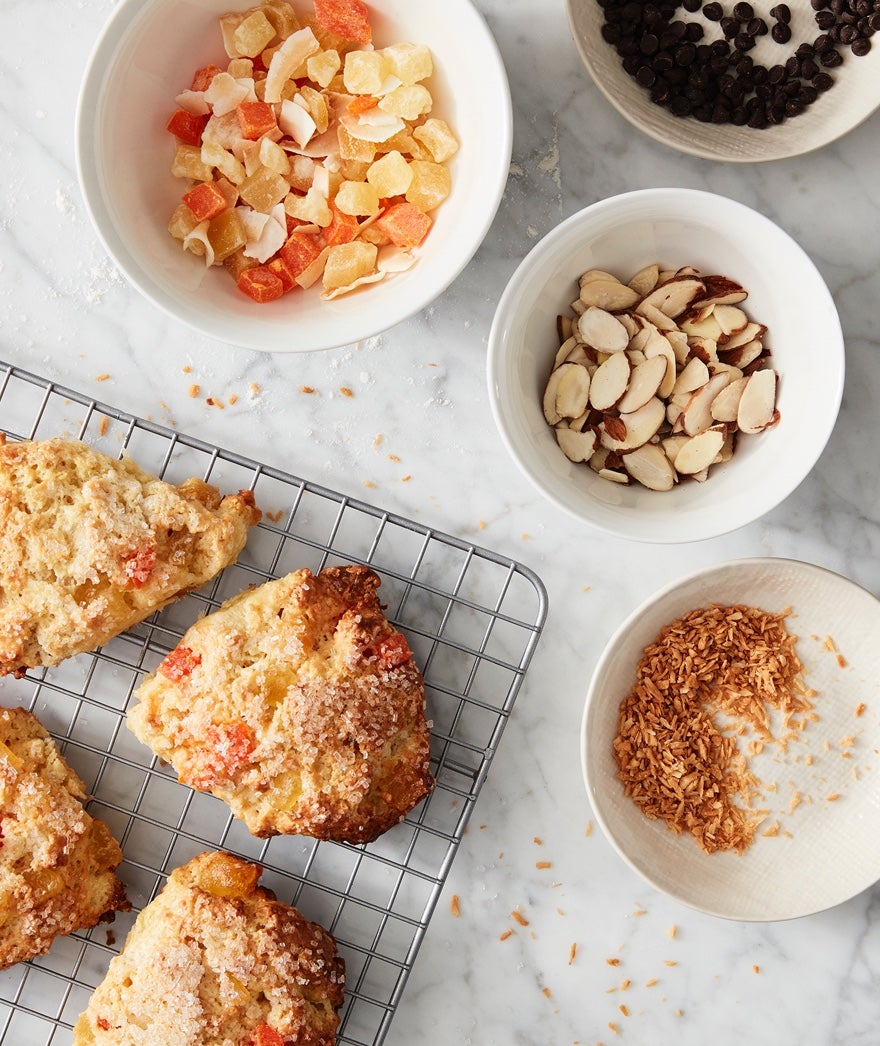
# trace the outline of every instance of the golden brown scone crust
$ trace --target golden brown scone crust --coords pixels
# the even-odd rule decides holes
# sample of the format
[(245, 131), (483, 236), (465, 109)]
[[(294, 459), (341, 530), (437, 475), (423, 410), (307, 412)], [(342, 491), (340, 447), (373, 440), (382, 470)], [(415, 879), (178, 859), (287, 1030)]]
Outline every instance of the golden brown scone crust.
[(61, 756), (49, 734), (31, 713), (20, 709), (0, 709), (0, 969), (47, 952), (56, 936), (92, 927), (116, 910), (129, 910), (124, 888), (113, 872), (123, 858), (120, 849), (104, 822), (92, 818), (81, 805), (86, 796), (83, 784)]
[(0, 442), (0, 674), (22, 674), (26, 668), (55, 665), (68, 656), (92, 650), (186, 592), (198, 588), (236, 558), (245, 542), (249, 527), (260, 520), (250, 490), (225, 497), (200, 479), (190, 479), (175, 487), (148, 474), (128, 458), (118, 462), (80, 442), (58, 438), (42, 441)]
[(333, 1046), (343, 994), (344, 965), (331, 935), (257, 885), (261, 868), (231, 855), (214, 852), (200, 855), (172, 873), (160, 894), (140, 913), (120, 955), (112, 960), (107, 974), (75, 1026), (73, 1046), (249, 1046), (257, 1029), (273, 1029), (284, 1043), (299, 1046)]
[(379, 577), (366, 566), (330, 567), (315, 575), (305, 568), (238, 595), (191, 627), (179, 644), (137, 691), (139, 702), (129, 713), (128, 722), (137, 737), (176, 769), (181, 781), (222, 798), (255, 835), (298, 834), (357, 843), (370, 841), (402, 819), (433, 787), (423, 680), (403, 636), (387, 622), (378, 599)]

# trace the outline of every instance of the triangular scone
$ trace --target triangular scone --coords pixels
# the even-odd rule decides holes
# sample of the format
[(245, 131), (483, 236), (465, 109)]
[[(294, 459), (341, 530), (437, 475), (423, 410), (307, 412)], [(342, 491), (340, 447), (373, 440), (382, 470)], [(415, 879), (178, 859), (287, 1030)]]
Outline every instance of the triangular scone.
[(343, 994), (344, 965), (331, 935), (258, 885), (260, 867), (222, 852), (202, 854), (172, 873), (160, 894), (140, 913), (120, 955), (115, 958), (74, 1028), (73, 1046), (281, 1046), (287, 1043), (333, 1046)]
[(49, 734), (32, 714), (20, 708), (0, 710), (0, 969), (47, 952), (57, 936), (92, 927), (105, 918), (112, 919), (114, 910), (129, 910), (123, 886), (114, 873), (123, 856), (105, 823), (92, 818), (81, 805), (86, 796), (83, 784), (61, 756)]
[(183, 594), (201, 586), (236, 558), (244, 545), (249, 527), (260, 520), (250, 490), (222, 498), (215, 488), (194, 477), (175, 487), (145, 472), (130, 459), (116, 460), (77, 441), (58, 439), (4, 443), (0, 437), (0, 674), (22, 674), (26, 668), (55, 665), (65, 658), (95, 648)]
[(423, 680), (404, 637), (385, 618), (377, 594), (380, 579), (368, 566), (330, 567), (315, 575), (304, 569), (240, 594), (191, 627), (178, 645), (136, 692), (140, 702), (129, 711), (128, 722), (136, 735), (176, 769), (181, 781), (222, 798), (255, 835), (297, 834), (358, 843), (372, 840), (403, 818), (431, 789), (429, 738)]

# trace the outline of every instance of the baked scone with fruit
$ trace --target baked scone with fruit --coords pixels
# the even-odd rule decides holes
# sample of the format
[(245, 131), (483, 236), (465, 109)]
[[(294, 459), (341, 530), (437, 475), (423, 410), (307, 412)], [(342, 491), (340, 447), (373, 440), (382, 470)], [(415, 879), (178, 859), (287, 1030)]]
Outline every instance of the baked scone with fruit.
[(92, 818), (81, 805), (86, 796), (82, 782), (61, 756), (52, 738), (32, 714), (23, 709), (0, 709), (0, 969), (47, 952), (56, 937), (112, 919), (115, 911), (130, 909), (115, 870), (123, 857), (105, 822)]
[(216, 488), (195, 477), (175, 486), (148, 474), (130, 459), (116, 460), (80, 442), (58, 438), (38, 441), (6, 442), (0, 434), (0, 674), (23, 674), (27, 668), (55, 665), (68, 656), (92, 650), (185, 593), (201, 586), (237, 557), (245, 543), (248, 530), (261, 518), (250, 491), (222, 497)]
[(137, 737), (175, 768), (182, 782), (222, 798), (255, 835), (296, 834), (356, 843), (371, 841), (399, 821), (433, 788), (423, 680), (405, 638), (387, 621), (378, 598), (379, 577), (365, 565), (330, 567), (315, 575), (305, 568), (240, 594), (194, 624), (154, 673), (139, 688), (127, 721)]
[(74, 1028), (73, 1046), (318, 1046), (332, 1046), (343, 999), (344, 965), (331, 934), (257, 884), (262, 869), (227, 853), (208, 852), (172, 872), (160, 894), (140, 912), (121, 953), (112, 960), (107, 973)]

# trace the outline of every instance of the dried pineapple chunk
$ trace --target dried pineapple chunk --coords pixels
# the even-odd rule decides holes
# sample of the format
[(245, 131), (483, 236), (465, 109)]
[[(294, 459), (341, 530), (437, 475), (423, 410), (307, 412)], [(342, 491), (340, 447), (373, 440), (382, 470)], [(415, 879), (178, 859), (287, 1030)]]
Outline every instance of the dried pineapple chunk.
[(414, 160), (409, 164), (413, 175), (413, 180), (405, 195), (406, 200), (423, 211), (428, 212), (440, 205), (447, 197), (451, 189), (451, 174), (445, 166), (427, 161)]
[(248, 12), (229, 12), (219, 16), (218, 21), (220, 27), (225, 51), (230, 58), (240, 57), (235, 39), (235, 32), (238, 27), (244, 20)]
[(291, 192), (285, 199), (284, 204), (286, 213), (300, 221), (312, 223), (324, 229), (331, 224), (333, 217), (327, 198), (312, 186), (303, 198)]
[(432, 118), (427, 120), (420, 126), (414, 129), (413, 134), (427, 149), (436, 163), (443, 163), (449, 160), (458, 151), (459, 145), (458, 141), (445, 121), (441, 119)]
[(431, 76), (433, 72), (433, 62), (431, 53), (428, 47), (424, 45), (408, 43), (397, 43), (382, 49), (381, 53), (387, 64), (389, 74), (395, 76), (405, 85), (412, 85)]
[(329, 128), (330, 114), (326, 97), (320, 92), (306, 84), (302, 84), (299, 89), (299, 93), (305, 104), (316, 126), (317, 134), (322, 134)]
[(212, 167), (202, 160), (201, 151), (198, 147), (182, 144), (177, 144), (171, 167), (172, 176), (200, 181), (211, 181), (213, 173)]
[(240, 197), (255, 210), (261, 213), (267, 214), (288, 195), (290, 187), (288, 182), (282, 177), (265, 168), (260, 167), (256, 172), (245, 179), (239, 186)]
[(340, 124), (338, 130), (339, 153), (342, 160), (355, 160), (369, 163), (374, 159), (376, 152), (376, 144), (353, 136), (344, 125)]
[(209, 221), (207, 235), (214, 252), (214, 264), (223, 262), (236, 251), (245, 246), (247, 239), (242, 221), (236, 209), (228, 209)]
[(433, 104), (433, 100), (429, 91), (423, 85), (411, 85), (396, 88), (381, 98), (378, 103), (379, 109), (408, 121), (416, 120), (421, 116), (431, 111)]
[(260, 9), (274, 28), (278, 40), (284, 40), (302, 27), (293, 7), (284, 0), (264, 0)]
[(276, 174), (285, 177), (289, 176), (291, 169), (290, 159), (281, 147), (275, 142), (268, 138), (262, 138), (259, 143), (259, 160), (262, 166)]
[(307, 59), (306, 68), (309, 79), (318, 84), (322, 89), (326, 89), (341, 68), (342, 62), (338, 52), (332, 50), (321, 51)]
[(246, 16), (233, 31), (232, 38), (238, 55), (250, 58), (256, 57), (276, 36), (275, 29), (262, 10), (255, 10)]
[(376, 191), (379, 198), (387, 198), (405, 194), (413, 179), (413, 173), (407, 161), (399, 151), (393, 150), (371, 164), (366, 173), (366, 180)]
[(345, 57), (343, 76), (345, 88), (349, 93), (375, 95), (381, 93), (384, 82), (390, 71), (390, 67), (382, 52), (374, 51), (351, 51)]
[(320, 50), (320, 46), (311, 29), (306, 27), (297, 31), (287, 38), (272, 56), (267, 72), (264, 99), (268, 103), (279, 103), (282, 99), (282, 89), (284, 85), (308, 59)]
[(326, 292), (349, 286), (357, 280), (375, 271), (378, 248), (373, 244), (356, 240), (351, 242), (332, 247), (328, 254), (323, 273), (323, 287)]
[(379, 196), (375, 187), (364, 181), (343, 181), (339, 188), (334, 201), (335, 205), (342, 213), (355, 216), (371, 216), (379, 213)]
[(235, 185), (239, 185), (246, 177), (245, 167), (231, 152), (216, 142), (209, 141), (203, 143), (201, 151), (201, 158), (203, 162), (215, 168), (226, 178)]
[(238, 58), (230, 61), (226, 71), (231, 76), (235, 79), (250, 78), (252, 79), (254, 74), (254, 62), (249, 58)]

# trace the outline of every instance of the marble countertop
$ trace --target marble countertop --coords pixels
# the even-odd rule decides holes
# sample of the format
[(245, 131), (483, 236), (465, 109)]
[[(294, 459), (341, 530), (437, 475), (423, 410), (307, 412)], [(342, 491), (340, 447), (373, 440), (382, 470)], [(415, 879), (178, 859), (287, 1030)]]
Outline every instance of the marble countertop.
[[(615, 112), (590, 81), (572, 44), (562, 0), (478, 0), (508, 65), (515, 112), (515, 139), (509, 184), (489, 236), (464, 274), (429, 309), (380, 336), (337, 351), (303, 356), (261, 355), (202, 338), (162, 314), (124, 281), (96, 239), (77, 187), (73, 142), (76, 93), (93, 43), (113, 8), (112, 0), (4, 0), (0, 139), (4, 144), (4, 187), (0, 200), (0, 357), (112, 404), (507, 554), (537, 571), (548, 589), (550, 613), (542, 639), (388, 1037), (388, 1045), (636, 1043), (687, 1046), (748, 1041), (752, 1046), (866, 1044), (880, 1042), (880, 886), (824, 914), (786, 923), (742, 924), (704, 916), (656, 892), (623, 863), (596, 827), (581, 778), (578, 731), (589, 676), (605, 641), (621, 620), (652, 591), (701, 565), (752, 555), (790, 556), (833, 568), (880, 594), (880, 472), (876, 455), (880, 393), (880, 178), (880, 113), (831, 146), (801, 158), (764, 165), (723, 165), (685, 157), (639, 134)], [(840, 421), (818, 465), (796, 491), (765, 518), (728, 536), (685, 547), (638, 545), (605, 537), (561, 515), (536, 493), (509, 459), (491, 422), (485, 380), (486, 343), (495, 303), (518, 262), (544, 233), (580, 207), (622, 190), (663, 185), (703, 187), (762, 210), (798, 240), (814, 260), (835, 295), (846, 339), (847, 375)], [(527, 916), (528, 927), (512, 922), (516, 907)]]

